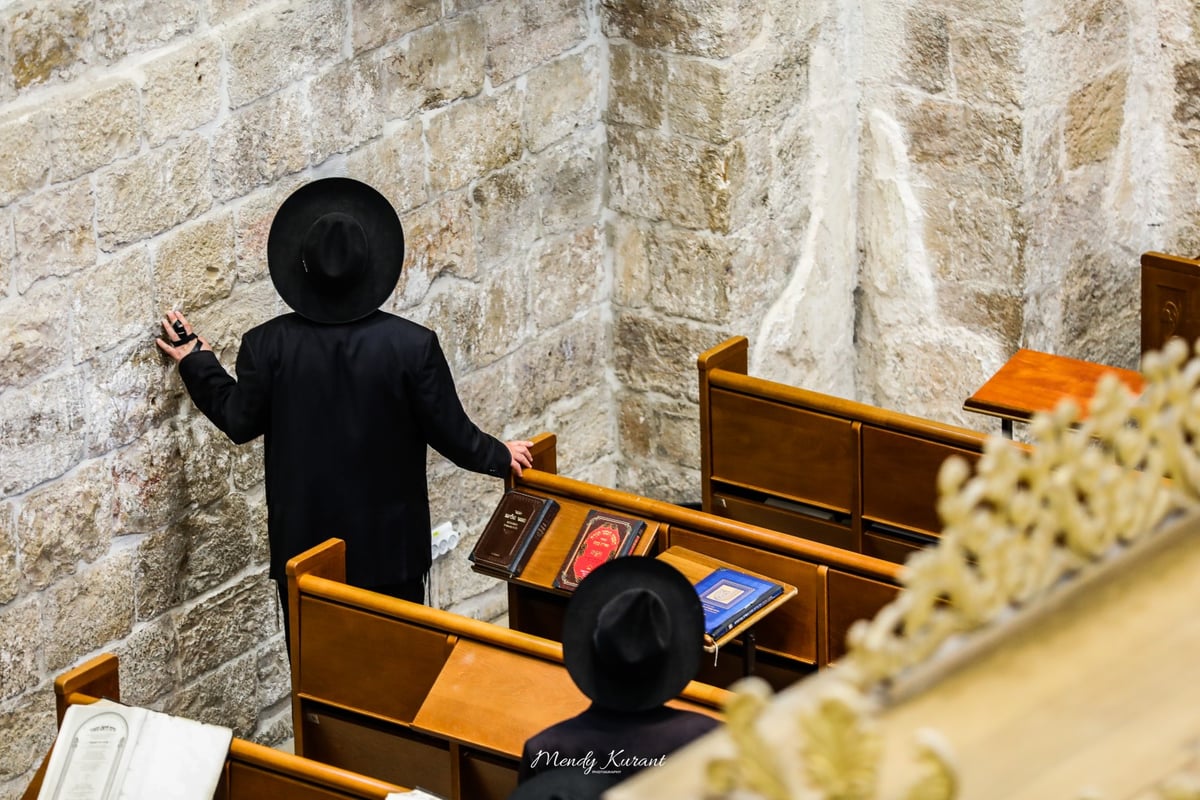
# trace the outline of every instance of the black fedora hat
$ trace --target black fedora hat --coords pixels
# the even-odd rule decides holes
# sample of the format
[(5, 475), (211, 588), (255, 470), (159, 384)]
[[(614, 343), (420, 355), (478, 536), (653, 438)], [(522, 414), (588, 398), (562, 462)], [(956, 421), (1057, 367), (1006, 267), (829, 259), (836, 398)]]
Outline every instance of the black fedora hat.
[(598, 800), (606, 789), (615, 785), (624, 777), (618, 773), (589, 773), (575, 767), (559, 767), (548, 771), (542, 772), (523, 782), (508, 796), (507, 800)]
[(675, 567), (653, 557), (627, 556), (611, 560), (592, 571), (575, 590), (564, 616), (562, 640), (564, 664), (579, 689), (599, 707), (630, 712), (649, 710), (678, 695), (698, 671), (703, 643), (704, 620), (701, 602), (693, 585)]
[(303, 317), (322, 323), (342, 323), (357, 320), (377, 310), (392, 293), (401, 273), (404, 254), (404, 238), (401, 223), (389, 201), (374, 188), (355, 179), (336, 177), (317, 180), (300, 187), (285, 200), (273, 218), (267, 245), (268, 266), (273, 283), (285, 303)]

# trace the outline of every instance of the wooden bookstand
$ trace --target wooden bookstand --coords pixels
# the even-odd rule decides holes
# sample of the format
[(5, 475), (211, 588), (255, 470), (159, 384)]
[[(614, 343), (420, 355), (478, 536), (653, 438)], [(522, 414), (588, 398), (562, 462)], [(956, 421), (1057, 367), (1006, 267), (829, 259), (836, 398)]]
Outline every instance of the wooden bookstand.
[[(349, 800), (385, 800), (390, 794), (408, 791), (400, 785), (392, 784), (260, 745), (234, 737), (231, 743), (224, 773), (215, 796), (215, 800)], [(115, 655), (103, 654), (61, 675), (54, 683), (58, 719), (60, 724), (69, 705), (93, 703), (102, 698), (119, 701), (118, 659)], [(48, 753), (21, 800), (35, 800), (40, 792), (49, 757)]]

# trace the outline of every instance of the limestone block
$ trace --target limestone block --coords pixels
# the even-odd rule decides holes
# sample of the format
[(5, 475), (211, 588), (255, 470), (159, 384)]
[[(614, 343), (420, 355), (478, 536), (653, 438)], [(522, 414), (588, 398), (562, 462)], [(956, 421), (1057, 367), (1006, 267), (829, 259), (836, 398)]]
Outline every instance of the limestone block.
[(589, 48), (581, 52), (566, 56), (530, 71), (526, 78), (526, 98), (525, 109), (528, 146), (532, 152), (540, 151), (549, 145), (582, 130), (596, 128), (600, 118), (598, 93), (600, 82), (597, 75), (599, 56), (596, 48)]
[(160, 529), (182, 514), (188, 503), (184, 488), (186, 477), (180, 466), (182, 462), (179, 432), (168, 426), (149, 428), (139, 440), (116, 453), (111, 469), (117, 529), (122, 534), (143, 533)]
[(120, 3), (98, 5), (95, 45), (98, 54), (108, 61), (118, 61), (127, 55), (160, 46), (194, 32), (200, 24), (203, 5), (188, 0), (126, 0)]
[(446, 194), (402, 217), (405, 234), (406, 264), (393, 297), (400, 309), (408, 308), (422, 301), (434, 281), (442, 274), (472, 280), (479, 274), (475, 248), (470, 199), (466, 191)]
[[(269, 635), (279, 632), (279, 623), (276, 612), (278, 605), (274, 586), (263, 575), (248, 577), (183, 611), (178, 618), (178, 637), (181, 662), (181, 676), (184, 681), (191, 681), (237, 659), (244, 653), (249, 653)], [(252, 694), (256, 694), (258, 670), (252, 655), (246, 670), (249, 674)]]
[(556, 449), (560, 474), (576, 477), (589, 465), (622, 449), (612, 413), (613, 403), (612, 391), (605, 385), (601, 384), (571, 397), (565, 398), (553, 406), (547, 428), (558, 436)]
[(119, 659), (121, 694), (122, 701), (131, 705), (148, 706), (162, 698), (179, 685), (178, 662), (178, 652), (174, 620), (170, 615), (165, 614), (137, 628), (114, 650)]
[(145, 247), (131, 247), (120, 252), (112, 259), (81, 271), (72, 278), (70, 305), (74, 310), (69, 327), (76, 363), (135, 340), (143, 348), (153, 344), (153, 338), (162, 334), (161, 327), (157, 326), (158, 310), (155, 305), (150, 256)]
[(619, 40), (609, 42), (609, 68), (610, 72), (606, 115), (607, 121), (655, 129), (661, 128), (665, 118), (668, 69), (666, 55), (658, 51), (644, 49)]
[(927, 246), (937, 277), (950, 282), (985, 281), (995, 286), (1020, 286), (1024, 278), (1024, 265), (1021, 256), (1027, 236), (1020, 209), (1011, 202), (980, 192), (968, 192), (958, 197), (944, 198), (944, 204), (932, 203), (926, 222)]
[(516, 400), (516, 389), (508, 378), (504, 360), (470, 372), (455, 372), (457, 389), (465, 410), (474, 423), (484, 431), (506, 441), (510, 439), (526, 439), (541, 430), (526, 427), (523, 420), (514, 418), (510, 411)]
[(219, 41), (211, 38), (201, 38), (183, 49), (149, 62), (144, 68), (145, 80), (142, 89), (143, 122), (145, 137), (153, 147), (185, 132), (194, 130), (214, 120), (220, 110), (221, 94), (221, 51)]
[(124, 342), (92, 357), (88, 363), (92, 377), (90, 383), (84, 385), (85, 431), (89, 457), (97, 457), (129, 444), (152, 428), (166, 424), (179, 404), (175, 397), (175, 389), (164, 381), (162, 375), (162, 355), (148, 334), (142, 340)]
[(96, 198), (96, 228), (102, 249), (109, 252), (122, 245), (155, 235), (201, 214), (211, 206), (209, 147), (201, 137), (190, 137), (148, 152), (95, 174)]
[(289, 310), (279, 297), (270, 280), (260, 280), (253, 283), (238, 286), (237, 291), (226, 298), (187, 314), (195, 329), (200, 331), (213, 348), (221, 362), (231, 374), (236, 375), (236, 359), (243, 334), (251, 328)]
[(700, 433), (699, 410), (696, 404), (678, 399), (661, 397), (648, 393), (623, 392), (618, 412), (618, 426), (620, 449), (625, 459), (633, 461), (647, 459), (659, 460), (696, 470), (700, 470)]
[(617, 464), (620, 459), (611, 453), (603, 459), (589, 464), (572, 471), (571, 475), (580, 480), (602, 486), (640, 486), (640, 484), (632, 483), (620, 483), (620, 479)]
[(968, 191), (982, 191), (998, 197), (1016, 200), (1019, 193), (1019, 161), (1022, 145), (1021, 125), (1011, 110), (970, 107), (936, 100), (920, 100), (899, 110), (901, 122), (907, 129), (910, 160), (921, 167), (929, 184), (956, 196)]
[(35, 284), (23, 294), (0, 300), (0, 385), (7, 387), (23, 385), (68, 363), (70, 342), (62, 337), (63, 309), (69, 308), (70, 294), (64, 281), (48, 278)]
[(27, 690), (38, 682), (40, 663), (40, 637), (39, 604), (33, 599), (0, 608), (0, 650), (3, 654), (4, 669), (0, 671), (0, 700), (5, 700)]
[(507, 354), (520, 339), (526, 312), (526, 288), (523, 280), (515, 279), (512, 271), (501, 271), (479, 284), (458, 285), (449, 291), (435, 292), (428, 302), (428, 326), (444, 334), (439, 337), (449, 365), (456, 371), (466, 371), (485, 365)]
[(355, 54), (395, 41), (411, 32), (436, 22), (441, 16), (441, 0), (351, 0), (351, 34)]
[(520, 157), (523, 146), (521, 127), (521, 95), (509, 89), (490, 96), (482, 96), (454, 104), (430, 119), (426, 133), (429, 162), (430, 189), (436, 193), (453, 190), (482, 175), (509, 165)]
[(521, 160), (503, 170), (491, 173), (476, 182), (471, 193), (473, 215), (476, 221), (475, 236), (478, 256), (483, 263), (495, 262), (520, 256), (528, 251), (541, 234), (540, 217), (546, 200), (543, 196), (542, 178), (537, 161)]
[(127, 80), (114, 83), (103, 83), (83, 94), (73, 97), (51, 110), (51, 178), (54, 182), (69, 181), (116, 160), (135, 154), (141, 145), (140, 102), (136, 86)]
[[(779, 117), (793, 116), (799, 113), (811, 115), (814, 111), (809, 104), (822, 102), (810, 96), (817, 93), (817, 98), (841, 95), (846, 90), (838, 87), (848, 85), (846, 76), (820, 74), (812, 80), (818, 84), (815, 93), (810, 84), (811, 54), (815, 46), (804, 32), (797, 32), (791, 40), (777, 30), (774, 35), (743, 50), (731, 59), (731, 75), (728, 81), (731, 98), (725, 101), (724, 113), (732, 121), (726, 124), (731, 134), (758, 125), (769, 125)], [(828, 81), (837, 85), (832, 87), (822, 85)], [(680, 57), (675, 62), (691, 61)], [(840, 104), (840, 98), (832, 101)]]
[(544, 235), (574, 230), (598, 220), (603, 202), (603, 181), (601, 164), (604, 160), (603, 132), (598, 128), (566, 139), (542, 152), (537, 158), (543, 201), (541, 212), (541, 227)]
[(387, 132), (382, 137), (351, 152), (347, 157), (348, 174), (379, 189), (402, 214), (426, 203), (430, 197), (425, 185), (425, 162), (421, 119), (414, 118)]
[(947, 15), (941, 9), (918, 6), (909, 10), (905, 18), (904, 67), (902, 78), (906, 83), (930, 94), (937, 94), (945, 91), (950, 83), (950, 38)]
[(224, 583), (255, 563), (257, 544), (265, 535), (265, 508), (252, 509), (244, 496), (237, 493), (230, 493), (212, 505), (191, 512), (170, 526), (164, 536), (172, 544), (165, 549), (171, 553), (182, 547), (182, 560), (177, 563), (175, 574), (163, 574), (160, 579), (151, 581), (155, 587), (172, 593), (162, 599), (166, 602), (165, 608), (196, 597)]
[(90, 0), (69, 0), (61, 3), (11, 6), (5, 10), (0, 29), (4, 31), (6, 49), (10, 51), (12, 76), (16, 90), (54, 80), (68, 79), (77, 75), (85, 68), (91, 52), (90, 40), (96, 23), (94, 5)]
[(215, 26), (258, 6), (272, 2), (272, 0), (209, 0), (209, 11), (208, 15), (210, 24)]
[(699, 502), (701, 497), (701, 481), (699, 471), (661, 461), (652, 460), (622, 459), (615, 466), (617, 485), (636, 486), (641, 494), (668, 502), (679, 503)]
[(15, 243), (12, 220), (16, 213), (10, 208), (0, 207), (0, 295), (8, 294), (12, 279), (15, 257)]
[(613, 267), (614, 273), (612, 297), (614, 303), (627, 309), (643, 307), (648, 303), (652, 288), (651, 279), (651, 263), (649, 259), (649, 229), (653, 223), (628, 215), (616, 213), (612, 215), (608, 229), (609, 247), (613, 254)]
[(289, 704), (285, 709), (276, 711), (268, 710), (260, 713), (255, 731), (246, 738), (256, 743), (271, 747), (277, 747), (295, 737), (292, 722), (292, 712)]
[(477, 96), (483, 89), (487, 54), (482, 23), (477, 14), (467, 14), (417, 31), (380, 58), (383, 77), (383, 110), (388, 119), (408, 119), (421, 111), (442, 106), (461, 98)]
[(20, 589), (20, 572), (17, 560), (17, 537), (15, 523), (16, 505), (7, 503), (0, 503), (0, 605), (6, 604), (15, 597)]
[(731, 56), (747, 45), (761, 29), (763, 16), (761, 4), (749, 0), (600, 0), (603, 32), (611, 38), (624, 38), (641, 47), (707, 57), (720, 58)]
[(0, 407), (0, 497), (16, 494), (63, 473), (82, 458), (84, 443), (84, 421), (82, 411), (82, 371), (61, 371), (25, 387), (5, 390), (4, 402)]
[(1020, 29), (1011, 29), (998, 25), (967, 26), (955, 31), (951, 44), (954, 82), (958, 96), (970, 104), (998, 105), (1016, 107), (1022, 103), (1020, 82), (1022, 73)]
[[(163, 712), (202, 722), (231, 728), (236, 737), (245, 738), (253, 734), (258, 718), (256, 656), (254, 652), (248, 651), (234, 660), (222, 664), (172, 695), (164, 705)], [(213, 634), (219, 633), (214, 625)]]
[(1175, 65), (1174, 70), (1175, 94), (1177, 99), (1174, 109), (1174, 120), (1193, 133), (1200, 131), (1200, 59), (1194, 59)]
[(588, 34), (589, 25), (585, 0), (498, 0), (482, 7), (481, 12), (485, 25), (488, 54), (488, 73), (493, 86), (500, 85), (582, 42)]
[(1062, 353), (1077, 358), (1128, 368), (1137, 368), (1140, 361), (1140, 309), (1137, 301), (1140, 291), (1140, 272), (1130, 265), (1131, 259), (1127, 253), (1119, 249), (1113, 254), (1093, 244), (1083, 244), (1069, 252), (1066, 273), (1062, 282)]
[(82, 653), (88, 653), (110, 642), (124, 638), (132, 631), (134, 595), (132, 556), (129, 552), (117, 552), (92, 566), (56, 583), (43, 593), (43, 626), (45, 669), (56, 674), (76, 661)]
[(600, 303), (605, 293), (605, 273), (604, 234), (601, 226), (594, 225), (548, 240), (533, 266), (530, 283), (533, 296), (530, 319), (537, 332), (548, 331)]
[(448, 608), (451, 612), (507, 628), (508, 603), (506, 590), (502, 582), (495, 585), (479, 594), (473, 596), (453, 605)]
[(33, 282), (50, 275), (65, 276), (94, 263), (97, 256), (96, 242), (92, 224), (94, 212), (92, 192), (88, 181), (84, 179), (70, 184), (49, 187), (23, 200), (13, 218), (13, 229), (15, 253), (12, 262), (13, 287), (23, 293)]
[(743, 123), (742, 117), (747, 96), (740, 88), (738, 76), (732, 61), (717, 62), (705, 59), (678, 56), (668, 57), (669, 72), (666, 104), (668, 121), (672, 131), (681, 132), (717, 144), (727, 143), (738, 133)]
[(282, 626), (281, 621), (277, 624), (282, 634), (274, 640), (273, 644), (266, 645), (259, 650), (257, 669), (258, 673), (258, 707), (264, 709), (290, 699), (291, 687), (291, 677), (290, 664), (281, 630)]
[(287, 175), (300, 171), (309, 164), (309, 155), (314, 134), (302, 90), (291, 88), (261, 100), (230, 115), (214, 133), (212, 141), (212, 167), (214, 191), (219, 200), (226, 201), (245, 195), (258, 188), (270, 185)]
[(1113, 71), (1100, 77), (1072, 94), (1067, 103), (1066, 135), (1065, 142), (1068, 168), (1072, 169), (1090, 163), (1105, 161), (1113, 154), (1120, 140), (1121, 129), (1124, 122), (1124, 112), (1128, 74), (1124, 69)]
[[(55, 700), (52, 687), (48, 683), (39, 685), (32, 682), (23, 688), (30, 691), (15, 704), (0, 704), (0, 753), (5, 753), (5, 758), (0, 759), (0, 782), (31, 773), (43, 760), (53, 744), (57, 731), (55, 712)], [(23, 780), (15, 797), (20, 797), (28, 786), (28, 780)]]
[(59, 480), (26, 495), (17, 509), (16, 532), (22, 576), (26, 585), (35, 589), (42, 589), (57, 579), (75, 573), (78, 565), (93, 563), (108, 551), (114, 534), (112, 509), (113, 503), (111, 483), (108, 479), (108, 465), (98, 460), (88, 463)]
[[(316, 0), (305, 3), (290, 3), (282, 7), (270, 6), (241, 21), (234, 22), (227, 30), (225, 42), (228, 76), (228, 101), (231, 108), (238, 108), (294, 82), (307, 73), (338, 60), (348, 23), (345, 3), (340, 0)], [(282, 53), (290, 54), (286, 59), (278, 56)]]
[(172, 231), (161, 239), (155, 248), (154, 265), (154, 282), (159, 305), (165, 309), (191, 309), (203, 307), (228, 296), (232, 288), (235, 276), (235, 229), (233, 212), (223, 211)]
[(706, 231), (683, 230), (669, 225), (648, 225), (645, 256), (649, 266), (652, 307), (670, 315), (705, 322), (722, 322), (727, 320), (730, 309), (729, 294), (731, 281), (735, 280), (733, 270), (734, 246), (726, 237)]
[[(249, 443), (238, 447), (235, 452), (232, 465), (232, 475), (235, 488), (244, 492), (261, 487), (265, 479), (264, 456), (264, 439), (260, 437)], [(251, 499), (251, 503), (259, 503), (263, 502), (262, 498)]]
[(649, 316), (634, 312), (616, 314), (613, 333), (615, 357), (614, 368), (618, 377), (631, 391), (660, 392), (668, 397), (683, 398), (698, 403), (698, 392), (695, 371), (695, 360), (697, 355), (722, 340), (719, 332), (683, 321), (663, 318), (657, 315)]
[(187, 476), (184, 493), (188, 499), (201, 507), (222, 498), (229, 490), (229, 477), (233, 451), (235, 446), (198, 411), (193, 410), (186, 423), (181, 426), (179, 439), (182, 459), (182, 468)]
[(517, 396), (511, 411), (516, 416), (535, 415), (555, 402), (573, 396), (605, 382), (605, 373), (597, 366), (608, 362), (610, 345), (601, 321), (604, 311), (597, 309), (526, 342), (513, 356), (512, 374)]
[(30, 111), (0, 121), (0, 151), (9, 156), (0, 161), (0, 205), (7, 205), (14, 200), (35, 190), (46, 182), (50, 169), (49, 114), (43, 111)]
[(991, 337), (1006, 344), (1014, 351), (1022, 342), (1022, 329), (1024, 318), (1023, 297), (1020, 291), (1013, 291), (1012, 284), (995, 286), (953, 282), (939, 284), (937, 298), (942, 317), (947, 323), (960, 324), (984, 336)]
[(134, 618), (138, 623), (157, 618), (178, 605), (183, 599), (183, 592), (178, 582), (186, 565), (188, 543), (175, 535), (175, 527), (149, 535), (138, 543), (135, 559), (135, 574), (136, 604)]
[(235, 248), (236, 272), (235, 279), (237, 284), (248, 284), (269, 278), (267, 258), (267, 245), (271, 225), (278, 209), (286, 199), (299, 185), (301, 181), (286, 179), (266, 185), (245, 198), (235, 209)]
[[(430, 605), (439, 608), (449, 608), (470, 598), (495, 589), (499, 582), (497, 578), (474, 572), (467, 557), (477, 540), (482, 524), (471, 528), (468, 536), (463, 536), (457, 548), (434, 562), (430, 577)], [(493, 500), (492, 505), (498, 500), (499, 491)]]
[(610, 177), (611, 206), (617, 210), (654, 220), (666, 220), (684, 227), (726, 232), (734, 228), (733, 207), (738, 193), (744, 190), (748, 179), (745, 168), (745, 152), (738, 141), (719, 147), (688, 139), (620, 126), (612, 126), (609, 130), (608, 168)]
[(379, 135), (383, 126), (381, 98), (382, 76), (378, 62), (374, 58), (363, 56), (350, 61), (339, 63), (309, 82), (309, 115), (307, 123), (311, 128), (312, 149), (311, 162), (319, 163), (336, 153), (345, 152)]

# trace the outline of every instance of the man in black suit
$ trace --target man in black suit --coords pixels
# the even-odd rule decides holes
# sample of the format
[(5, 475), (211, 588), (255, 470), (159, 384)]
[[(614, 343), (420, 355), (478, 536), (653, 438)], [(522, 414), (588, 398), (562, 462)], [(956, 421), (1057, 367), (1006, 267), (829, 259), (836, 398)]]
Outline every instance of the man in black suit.
[(183, 314), (169, 311), (162, 323), (167, 336), (156, 343), (175, 362), (194, 404), (233, 441), (240, 444), (264, 435), (271, 578), (277, 580), (287, 625), (285, 566), (288, 559), (333, 536), (346, 540), (347, 583), (424, 603), (426, 577), (431, 565), (431, 530), (426, 471), (427, 445), (460, 467), (501, 478), (530, 466), (529, 441), (504, 443), (480, 430), (464, 411), (435, 332), (379, 309), (395, 288), (402, 267), (404, 242), (400, 220), (386, 198), (368, 185), (342, 177), (310, 182), (291, 195), (276, 213), (268, 239), (268, 267), (277, 291), (294, 312), (277, 317), (245, 333), (237, 357), (236, 380), (226, 372), (205, 340), (196, 336)]

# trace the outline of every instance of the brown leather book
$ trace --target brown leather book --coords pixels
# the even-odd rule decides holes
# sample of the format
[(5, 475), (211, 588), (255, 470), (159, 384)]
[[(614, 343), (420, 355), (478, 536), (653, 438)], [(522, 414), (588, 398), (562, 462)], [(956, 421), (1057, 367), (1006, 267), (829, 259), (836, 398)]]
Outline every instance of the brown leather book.
[(625, 517), (593, 509), (588, 514), (554, 583), (555, 588), (573, 591), (584, 577), (601, 564), (614, 558), (627, 555), (633, 550), (647, 524), (642, 520)]
[(558, 511), (559, 505), (555, 500), (529, 494), (516, 490), (508, 490), (501, 499), (468, 558), (481, 570), (496, 573), (505, 578), (519, 575)]

